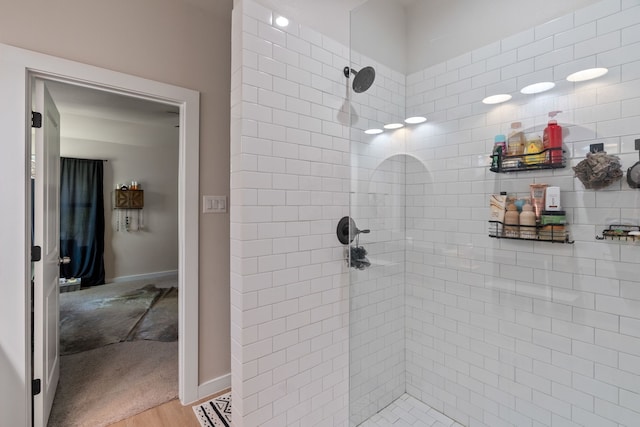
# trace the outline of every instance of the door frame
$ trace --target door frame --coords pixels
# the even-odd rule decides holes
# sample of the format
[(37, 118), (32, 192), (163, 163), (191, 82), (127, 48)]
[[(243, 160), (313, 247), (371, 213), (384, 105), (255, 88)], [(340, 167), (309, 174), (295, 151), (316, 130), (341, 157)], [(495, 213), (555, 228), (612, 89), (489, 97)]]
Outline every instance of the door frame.
[(31, 79), (38, 78), (63, 82), (174, 105), (180, 107), (178, 194), (178, 203), (179, 371), (179, 398), (185, 404), (198, 400), (198, 345), (199, 225), (199, 92), (192, 90), (101, 68), (14, 47), (0, 44), (0, 120), (0, 133), (5, 155), (0, 156), (0, 200), (10, 201), (11, 209), (0, 210), (0, 239), (4, 244), (0, 246), (0, 269), (3, 278), (0, 282), (0, 311), (3, 315), (0, 324), (0, 376), (5, 384), (0, 384), (0, 413), (7, 414), (11, 419), (3, 419), (8, 425), (31, 426), (31, 383), (31, 270), (30, 223), (31, 201), (30, 171), (31, 147)]

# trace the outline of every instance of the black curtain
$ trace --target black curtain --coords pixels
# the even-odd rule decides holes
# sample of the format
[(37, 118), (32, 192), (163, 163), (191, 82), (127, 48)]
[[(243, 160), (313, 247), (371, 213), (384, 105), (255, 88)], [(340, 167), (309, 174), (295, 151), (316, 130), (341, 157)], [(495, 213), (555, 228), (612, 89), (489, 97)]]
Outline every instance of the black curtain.
[(81, 278), (82, 286), (105, 284), (104, 257), (104, 233), (105, 229), (103, 187), (103, 161), (82, 159), (68, 158), (61, 159), (60, 206), (60, 254), (71, 258), (71, 264), (62, 264), (60, 268), (60, 276), (67, 278)]

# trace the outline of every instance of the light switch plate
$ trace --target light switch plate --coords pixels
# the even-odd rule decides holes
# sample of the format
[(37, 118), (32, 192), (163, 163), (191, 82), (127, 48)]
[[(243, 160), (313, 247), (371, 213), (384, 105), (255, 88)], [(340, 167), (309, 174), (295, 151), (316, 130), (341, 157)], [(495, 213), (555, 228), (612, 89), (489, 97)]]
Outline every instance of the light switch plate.
[(203, 213), (227, 213), (227, 200), (226, 196), (203, 196)]

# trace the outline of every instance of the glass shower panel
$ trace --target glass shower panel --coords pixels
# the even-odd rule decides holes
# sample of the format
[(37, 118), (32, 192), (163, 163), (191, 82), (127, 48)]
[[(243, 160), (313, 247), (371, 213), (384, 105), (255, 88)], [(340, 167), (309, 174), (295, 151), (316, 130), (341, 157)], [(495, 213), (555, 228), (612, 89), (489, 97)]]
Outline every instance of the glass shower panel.
[[(363, 269), (351, 268), (350, 281), (350, 425), (356, 427), (405, 393), (405, 295), (407, 167), (411, 161), (406, 155), (406, 129), (384, 130), (384, 124), (403, 123), (405, 116), (405, 81), (402, 58), (398, 59), (404, 48), (398, 41), (404, 37), (403, 28), (404, 13), (401, 7), (387, 0), (371, 0), (352, 12), (351, 19), (352, 42), (351, 51), (351, 82), (362, 68), (371, 67), (375, 70), (375, 81), (365, 92), (350, 86), (351, 129), (351, 184), (350, 215), (360, 230), (369, 229), (370, 233), (357, 235), (351, 244), (351, 254), (363, 253), (353, 248), (363, 248), (371, 265)], [(369, 129), (381, 129), (382, 133), (372, 135), (364, 132)]]
[(357, 425), (386, 406), (401, 395), (405, 391), (404, 374), (404, 272), (405, 252), (404, 248), (405, 228), (405, 159), (401, 156), (394, 156), (384, 160), (376, 169), (367, 171), (369, 175), (365, 181), (357, 183), (357, 189), (354, 193), (351, 214), (363, 227), (372, 230), (369, 234), (363, 235), (351, 244), (365, 247), (371, 266), (363, 270), (352, 269), (350, 292), (350, 403), (352, 424)]

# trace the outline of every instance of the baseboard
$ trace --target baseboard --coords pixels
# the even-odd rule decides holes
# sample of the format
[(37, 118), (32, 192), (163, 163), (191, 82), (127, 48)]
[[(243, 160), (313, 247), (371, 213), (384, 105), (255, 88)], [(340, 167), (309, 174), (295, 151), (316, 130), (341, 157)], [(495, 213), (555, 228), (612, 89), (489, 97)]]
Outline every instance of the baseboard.
[(231, 373), (229, 373), (199, 385), (198, 390), (199, 399), (203, 399), (207, 397), (221, 392), (231, 387)]
[(165, 271), (149, 273), (141, 274), (137, 275), (123, 276), (112, 278), (105, 281), (108, 283), (117, 283), (134, 281), (143, 280), (150, 280), (162, 278), (168, 278), (175, 277), (177, 280), (178, 274), (178, 270), (171, 270), (169, 271)]

